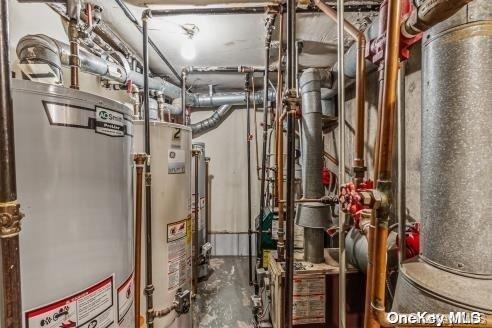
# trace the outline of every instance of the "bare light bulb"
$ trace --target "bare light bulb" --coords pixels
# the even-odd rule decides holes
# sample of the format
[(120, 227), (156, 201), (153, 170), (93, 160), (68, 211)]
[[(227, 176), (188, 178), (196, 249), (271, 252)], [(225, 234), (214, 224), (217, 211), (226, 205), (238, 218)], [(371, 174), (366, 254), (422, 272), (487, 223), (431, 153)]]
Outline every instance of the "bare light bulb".
[(186, 38), (181, 48), (181, 55), (184, 59), (189, 61), (193, 60), (196, 56), (196, 51), (195, 47), (191, 38)]

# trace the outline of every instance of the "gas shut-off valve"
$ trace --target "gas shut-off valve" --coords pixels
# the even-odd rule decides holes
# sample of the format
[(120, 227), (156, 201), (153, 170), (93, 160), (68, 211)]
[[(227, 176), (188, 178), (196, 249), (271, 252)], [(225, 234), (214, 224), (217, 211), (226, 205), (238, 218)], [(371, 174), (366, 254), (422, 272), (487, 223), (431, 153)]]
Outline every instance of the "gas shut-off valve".
[(175, 310), (178, 315), (184, 314), (189, 312), (191, 303), (191, 294), (189, 290), (184, 290), (183, 292), (180, 288), (176, 293), (174, 301), (175, 306)]

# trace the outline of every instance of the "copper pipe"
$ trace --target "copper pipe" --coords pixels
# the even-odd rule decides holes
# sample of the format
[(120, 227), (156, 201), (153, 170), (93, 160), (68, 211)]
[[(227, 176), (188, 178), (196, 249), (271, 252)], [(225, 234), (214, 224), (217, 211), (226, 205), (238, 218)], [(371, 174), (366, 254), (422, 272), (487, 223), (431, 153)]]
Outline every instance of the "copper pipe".
[(75, 89), (79, 89), (79, 72), (80, 68), (79, 49), (77, 22), (74, 18), (69, 21), (68, 31), (70, 47), (70, 51), (69, 60), (71, 75), (71, 83), (70, 88)]
[(335, 165), (338, 165), (339, 163), (338, 159), (336, 158), (332, 155), (325, 151), (324, 151), (323, 155)]
[(283, 77), (281, 67), (283, 52), (283, 23), (284, 19), (282, 13), (280, 13), (279, 28), (279, 38), (278, 61), (277, 81), (276, 118), (276, 131), (277, 135), (276, 140), (276, 178), (277, 192), (278, 214), (278, 234), (277, 247), (278, 261), (284, 261), (284, 252), (285, 248), (284, 233), (284, 204), (280, 202), (284, 197), (283, 183), (284, 185), (283, 176), (284, 167), (283, 162), (283, 122), (281, 118), (281, 113), (283, 109), (282, 101)]
[(193, 295), (197, 295), (198, 283), (198, 266), (199, 248), (198, 244), (199, 224), (199, 157), (201, 156), (201, 152), (197, 150), (193, 150), (191, 155), (195, 157), (194, 174), (194, 189), (195, 193), (194, 198), (194, 219), (192, 232), (193, 238), (193, 252), (192, 261), (193, 265), (192, 270), (192, 287)]
[(397, 97), (396, 95), (397, 91), (399, 60), (400, 28), (401, 4), (399, 0), (388, 0), (387, 40), (385, 50), (383, 92), (383, 100), (381, 110), (381, 132), (380, 136), (378, 180), (383, 181), (388, 181), (391, 177), (393, 145), (394, 120)]
[[(355, 180), (356, 186), (363, 181), (365, 169), (364, 155), (365, 105), (365, 86), (366, 64), (365, 53), (366, 43), (366, 39), (363, 33), (359, 30), (346, 19), (344, 22), (344, 30), (352, 37), (356, 40), (357, 44), (356, 84), (356, 106), (357, 110), (356, 119), (355, 142), (355, 151), (353, 164), (355, 176)], [(338, 22), (337, 12), (321, 0), (315, 0), (315, 3), (320, 9), (324, 13), (334, 21)]]
[(135, 154), (134, 159), (136, 170), (135, 218), (135, 236), (134, 259), (134, 294), (135, 300), (134, 304), (135, 322), (135, 328), (140, 328), (140, 320), (141, 294), (141, 250), (142, 228), (143, 188), (143, 175), (144, 165), (147, 159), (147, 155), (143, 153), (144, 154)]

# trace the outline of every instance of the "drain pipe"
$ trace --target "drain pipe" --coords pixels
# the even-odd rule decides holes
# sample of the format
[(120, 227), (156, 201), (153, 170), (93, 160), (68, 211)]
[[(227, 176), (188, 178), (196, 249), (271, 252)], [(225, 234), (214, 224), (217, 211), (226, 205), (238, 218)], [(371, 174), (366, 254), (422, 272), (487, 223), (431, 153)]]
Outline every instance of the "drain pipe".
[(22, 313), (20, 263), (19, 236), (21, 230), (20, 221), (24, 215), (20, 212), (20, 205), (17, 201), (17, 189), (16, 180), (13, 105), (12, 101), (9, 47), (9, 17), (8, 0), (0, 0), (0, 266), (1, 270), (0, 283), (0, 326), (6, 328), (13, 328), (22, 327)]

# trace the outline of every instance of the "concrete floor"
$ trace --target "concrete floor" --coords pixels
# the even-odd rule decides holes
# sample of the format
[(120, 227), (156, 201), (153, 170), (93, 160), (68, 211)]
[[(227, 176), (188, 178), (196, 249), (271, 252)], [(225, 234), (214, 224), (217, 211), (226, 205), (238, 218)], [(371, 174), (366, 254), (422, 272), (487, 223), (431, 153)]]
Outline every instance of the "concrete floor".
[(195, 300), (193, 308), (195, 327), (208, 328), (246, 328), (253, 327), (252, 322), (253, 318), (250, 305), (251, 303), (250, 297), (251, 291), (248, 280), (248, 257), (218, 257), (211, 259), (211, 267), (213, 271), (207, 281), (204, 281), (199, 284), (198, 294)]

